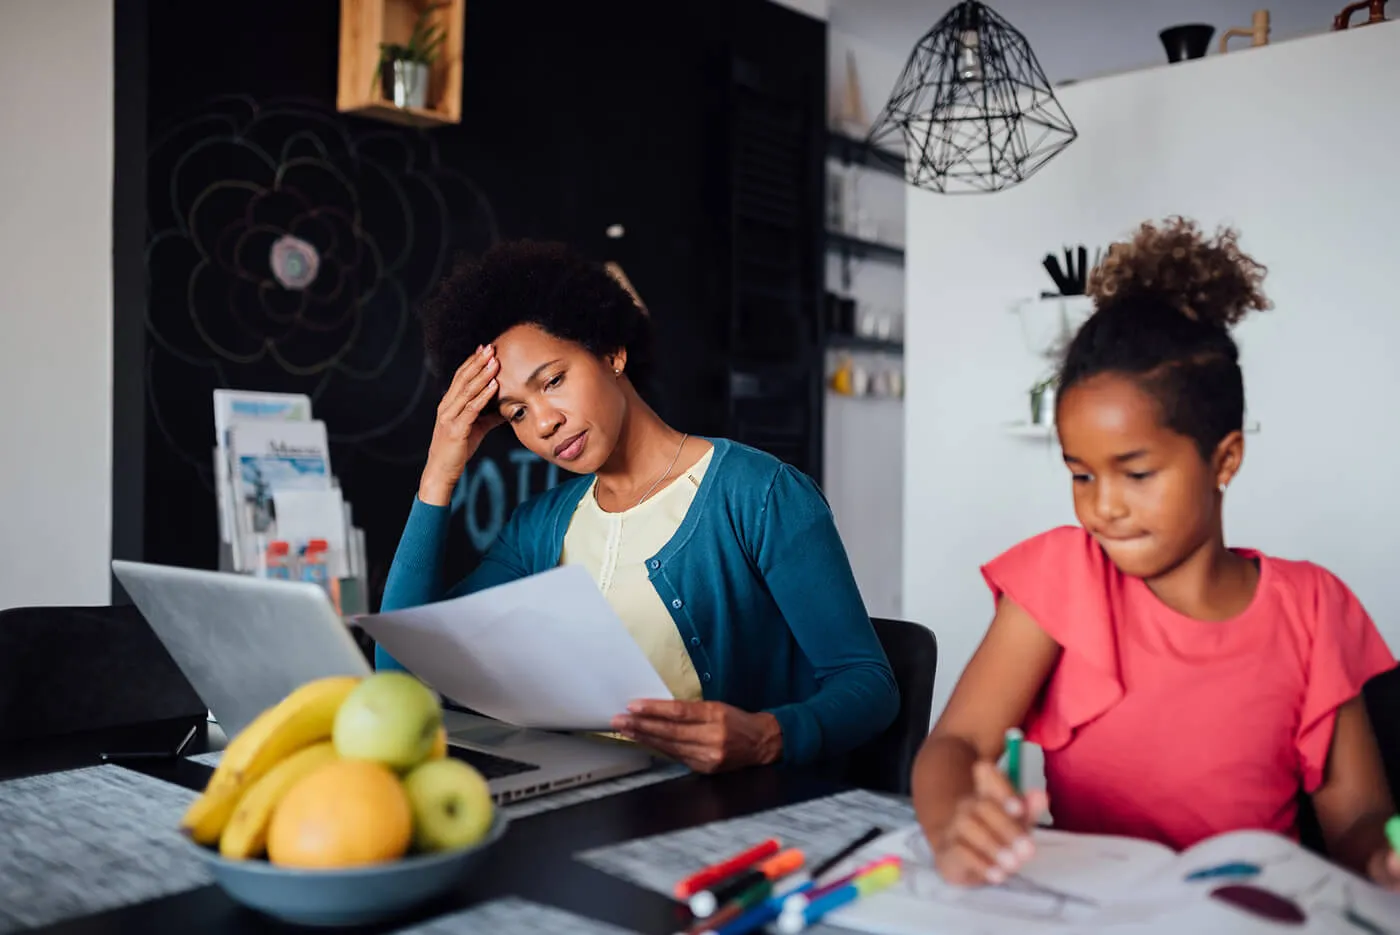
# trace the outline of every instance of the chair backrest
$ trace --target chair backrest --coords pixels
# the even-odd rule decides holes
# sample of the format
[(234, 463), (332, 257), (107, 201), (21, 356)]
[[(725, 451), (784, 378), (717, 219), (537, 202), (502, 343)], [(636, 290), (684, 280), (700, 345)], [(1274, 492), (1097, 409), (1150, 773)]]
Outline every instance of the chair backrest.
[(1363, 689), (1363, 697), (1392, 794), (1396, 801), (1400, 801), (1400, 665), (1369, 679)]
[(15, 741), (206, 714), (208, 710), (134, 605), (77, 607), (23, 607), (0, 611), (0, 741)]
[(846, 782), (861, 788), (904, 795), (909, 793), (913, 762), (929, 730), (938, 652), (935, 634), (929, 628), (908, 621), (875, 618), (871, 621), (892, 668), (900, 694), (900, 706), (896, 718), (882, 733), (852, 753), (847, 760), (842, 777)]
[[(1362, 696), (1377, 744), (1382, 764), (1393, 800), (1400, 801), (1400, 665), (1373, 677), (1363, 687)], [(1308, 795), (1299, 793), (1299, 820), (1300, 844), (1315, 852), (1327, 857), (1327, 850), (1316, 812)]]

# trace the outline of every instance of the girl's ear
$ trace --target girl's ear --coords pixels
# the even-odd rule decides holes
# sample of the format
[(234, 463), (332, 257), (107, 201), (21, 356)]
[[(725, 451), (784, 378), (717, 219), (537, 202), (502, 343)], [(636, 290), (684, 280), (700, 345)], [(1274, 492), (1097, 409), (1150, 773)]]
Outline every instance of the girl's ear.
[(608, 355), (604, 358), (605, 362), (613, 371), (615, 375), (620, 377), (626, 370), (627, 354), (626, 349), (622, 348)]
[(1223, 492), (1241, 468), (1244, 452), (1244, 441), (1242, 432), (1237, 430), (1230, 433), (1217, 445), (1212, 462), (1216, 486)]

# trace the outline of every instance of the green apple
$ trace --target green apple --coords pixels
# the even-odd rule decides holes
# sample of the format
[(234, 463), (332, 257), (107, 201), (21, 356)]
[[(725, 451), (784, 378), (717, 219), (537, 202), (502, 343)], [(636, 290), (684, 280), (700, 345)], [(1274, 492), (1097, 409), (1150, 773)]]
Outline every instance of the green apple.
[(377, 761), (397, 771), (407, 771), (425, 760), (432, 750), (442, 718), (442, 710), (435, 693), (418, 679), (403, 671), (378, 672), (364, 679), (344, 700), (336, 713), (331, 736), (339, 758)]
[(441, 851), (468, 848), (480, 842), (492, 825), (494, 806), (487, 782), (477, 769), (464, 762), (450, 757), (423, 763), (412, 770), (404, 779), (404, 786), (413, 814), (415, 847), (422, 851)]

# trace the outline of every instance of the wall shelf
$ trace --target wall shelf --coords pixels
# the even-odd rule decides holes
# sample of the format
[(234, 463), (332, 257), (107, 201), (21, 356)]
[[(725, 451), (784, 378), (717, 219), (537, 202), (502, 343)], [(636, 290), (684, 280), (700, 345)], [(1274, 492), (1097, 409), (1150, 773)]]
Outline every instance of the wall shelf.
[[(430, 127), (461, 123), (462, 66), (465, 0), (341, 0), (337, 101), (337, 111), (407, 126)], [(427, 108), (401, 108), (384, 99), (378, 77), (380, 43), (406, 43), (421, 12), (435, 4), (441, 6), (429, 16), (429, 22), (442, 27), (446, 35), (438, 50), (437, 60), (431, 66)]]
[(1005, 434), (1015, 437), (1041, 439), (1050, 439), (1056, 436), (1054, 425), (1047, 425), (1028, 422), (1012, 422), (1004, 425), (1003, 430)]
[(901, 355), (905, 352), (903, 342), (882, 339), (840, 334), (828, 334), (826, 341), (826, 345), (829, 349), (859, 351), (866, 351)]
[[(1041, 439), (1054, 439), (1057, 435), (1054, 425), (1038, 424), (1024, 421), (1006, 423), (1002, 427), (1004, 434), (1014, 437)], [(1247, 421), (1244, 428), (1245, 434), (1258, 434), (1262, 430), (1259, 421)]]
[(852, 259), (867, 259), (903, 265), (905, 254), (902, 248), (863, 239), (834, 231), (827, 231), (826, 239), (828, 251), (841, 253), (845, 257)]
[(1086, 295), (1065, 295), (1051, 294), (1019, 299), (1011, 304), (1008, 310), (1014, 314), (1044, 314), (1041, 312), (1062, 311), (1068, 320), (1071, 328), (1076, 328), (1094, 312), (1093, 299)]
[(832, 130), (827, 135), (827, 156), (837, 160), (844, 164), (860, 166), (904, 181), (904, 160), (900, 153), (874, 146), (863, 140)]

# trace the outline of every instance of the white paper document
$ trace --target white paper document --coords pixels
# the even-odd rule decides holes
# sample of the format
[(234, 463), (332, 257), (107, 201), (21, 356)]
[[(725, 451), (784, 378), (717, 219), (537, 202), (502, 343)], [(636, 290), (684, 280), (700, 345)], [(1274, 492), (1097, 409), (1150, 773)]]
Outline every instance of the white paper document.
[(605, 731), (631, 700), (674, 697), (583, 567), (564, 566), (471, 595), (408, 609), (358, 617), (355, 621), (391, 655), (430, 686), (455, 701), (485, 715), (519, 727), (553, 730)]

